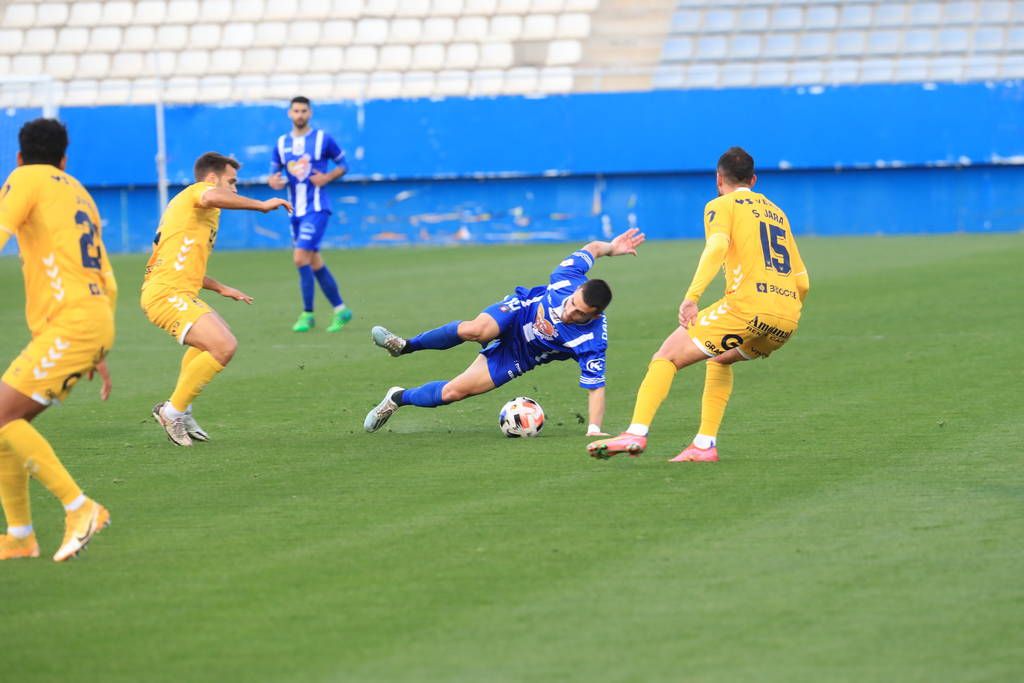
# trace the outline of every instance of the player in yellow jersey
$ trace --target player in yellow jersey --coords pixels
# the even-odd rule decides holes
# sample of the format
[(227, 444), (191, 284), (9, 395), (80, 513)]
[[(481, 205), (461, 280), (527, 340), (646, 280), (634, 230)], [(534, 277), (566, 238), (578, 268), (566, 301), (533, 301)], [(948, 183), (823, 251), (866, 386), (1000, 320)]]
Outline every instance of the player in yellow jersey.
[[(752, 190), (756, 180), (753, 158), (740, 147), (732, 147), (719, 158), (716, 181), (720, 196), (706, 204), (704, 218), (707, 241), (695, 275), (679, 309), (679, 327), (666, 339), (653, 358), (638, 393), (631, 425), (623, 435), (590, 443), (587, 450), (593, 457), (604, 458), (623, 452), (638, 456), (646, 447), (647, 433), (658, 407), (667, 396), (677, 370), (707, 359), (701, 426), (693, 442), (671, 461), (718, 461), (716, 437), (733, 387), (732, 366), (736, 362), (766, 357), (786, 343), (796, 331), (804, 299), (809, 289), (809, 279), (786, 214), (765, 196)], [(698, 312), (699, 298), (724, 264), (726, 285), (725, 297)]]
[(114, 343), (114, 313), (117, 285), (102, 242), (100, 217), (92, 197), (75, 178), (65, 172), (68, 137), (64, 125), (54, 119), (37, 119), (24, 125), (19, 133), (18, 165), (0, 189), (0, 250), (12, 236), (17, 239), (23, 270), (27, 321), (32, 339), (0, 379), (0, 497), (8, 525), (7, 534), (0, 536), (0, 560), (39, 557), (39, 548), (32, 525), (29, 494), (29, 475), (33, 476), (63, 503), (66, 513), (64, 538), (53, 559), (59, 562), (75, 556), (111, 520), (107, 509), (85, 495), (44, 438), (30, 422), (53, 403), (63, 401), (77, 381), (98, 371), (103, 380), (101, 396), (105, 401), (112, 388), (105, 358)]
[(237, 289), (225, 285), (206, 275), (207, 263), (216, 241), (221, 209), (249, 209), (266, 213), (281, 207), (290, 212), (292, 208), (288, 201), (276, 198), (261, 201), (241, 196), (237, 192), (237, 171), (240, 165), (235, 159), (209, 151), (198, 158), (194, 166), (195, 183), (186, 188), (170, 201), (162, 217), (154, 241), (153, 252), (147, 264), (141, 295), (141, 305), (149, 320), (168, 333), (181, 344), (190, 347), (184, 354), (176, 387), (169, 400), (156, 404), (152, 415), (164, 429), (172, 442), (181, 446), (192, 446), (193, 440), (206, 441), (210, 438), (192, 416), (192, 403), (208, 382), (226, 366), (236, 352), (237, 342), (226, 322), (199, 297), (199, 289), (211, 290), (229, 298), (251, 304), (254, 299)]

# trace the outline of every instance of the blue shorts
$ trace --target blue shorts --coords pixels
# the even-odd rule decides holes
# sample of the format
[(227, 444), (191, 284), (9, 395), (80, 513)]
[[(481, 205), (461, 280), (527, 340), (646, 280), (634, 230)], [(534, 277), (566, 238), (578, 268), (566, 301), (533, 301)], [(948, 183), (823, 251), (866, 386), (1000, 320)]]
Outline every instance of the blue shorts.
[(523, 311), (518, 304), (519, 298), (513, 293), (501, 301), (485, 308), (483, 312), (488, 314), (498, 323), (500, 335), (479, 352), (486, 357), (490, 376), (497, 388), (535, 367), (535, 363), (525, 347), (515, 343), (514, 332), (520, 324), (519, 319)]
[(323, 211), (308, 213), (301, 217), (291, 217), (291, 229), (294, 248), (315, 252), (318, 252), (330, 218), (330, 212)]

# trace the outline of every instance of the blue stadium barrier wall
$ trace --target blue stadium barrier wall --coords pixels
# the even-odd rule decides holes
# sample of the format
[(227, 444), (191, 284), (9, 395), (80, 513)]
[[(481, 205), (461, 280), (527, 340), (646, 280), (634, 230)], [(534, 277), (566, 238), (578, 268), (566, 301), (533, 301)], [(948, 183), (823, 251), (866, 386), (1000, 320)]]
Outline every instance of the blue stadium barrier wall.
[[(344, 181), (331, 186), (335, 209), (327, 246), (590, 239), (638, 224), (653, 238), (700, 237), (702, 205), (715, 194), (713, 164), (725, 147), (739, 143), (754, 154), (759, 168), (759, 187), (787, 210), (798, 234), (858, 234), (1020, 230), (1024, 225), (1024, 214), (1010, 198), (1024, 185), (1024, 82), (889, 85), (600, 94), (316, 104), (315, 123), (331, 132), (348, 153), (351, 171)], [(154, 113), (151, 106), (62, 109), (72, 140), (69, 168), (95, 194), (106, 223), (106, 242), (113, 251), (145, 250), (157, 223)], [(272, 144), (289, 126), (281, 105), (177, 106), (166, 109), (169, 178), (179, 186), (190, 182), (192, 159), (210, 148), (235, 155), (242, 163), (243, 192), (262, 197), (273, 194), (264, 184)], [(280, 248), (290, 243), (284, 214), (225, 213), (218, 240), (221, 248)], [(5, 136), (14, 133), (0, 121)]]

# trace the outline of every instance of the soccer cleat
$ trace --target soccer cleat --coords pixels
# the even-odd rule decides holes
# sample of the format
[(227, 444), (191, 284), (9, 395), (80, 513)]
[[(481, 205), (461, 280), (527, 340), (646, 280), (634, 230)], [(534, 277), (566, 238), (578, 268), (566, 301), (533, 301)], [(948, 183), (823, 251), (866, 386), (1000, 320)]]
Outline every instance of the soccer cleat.
[(368, 413), (364, 421), (364, 429), (368, 432), (372, 433), (378, 431), (398, 409), (400, 407), (392, 398), (395, 393), (405, 390), (401, 387), (390, 387), (383, 400)]
[(353, 315), (352, 311), (346, 307), (345, 309), (335, 312), (331, 324), (327, 327), (326, 331), (330, 333), (338, 332), (352, 319)]
[(717, 447), (713, 446), (707, 449), (702, 449), (697, 447), (692, 443), (675, 457), (669, 460), (669, 462), (718, 462)]
[(402, 355), (407, 343), (405, 339), (398, 336), (382, 326), (374, 326), (371, 331), (371, 335), (374, 343), (378, 346), (385, 349), (394, 357)]
[(192, 445), (192, 440), (189, 434), (185, 419), (185, 414), (177, 418), (171, 418), (164, 413), (168, 402), (161, 402), (154, 406), (152, 414), (154, 418), (164, 429), (169, 439), (177, 445), (187, 447)]
[(292, 327), (292, 332), (309, 332), (315, 325), (315, 321), (313, 313), (309, 312), (302, 312), (297, 321)]
[(31, 558), (36, 558), (40, 556), (39, 548), (34, 532), (27, 537), (21, 539), (11, 535), (0, 535), (0, 560)]
[(620, 453), (626, 453), (634, 457), (640, 455), (646, 448), (647, 437), (624, 432), (618, 436), (589, 443), (587, 448), (590, 455), (595, 458), (606, 459)]
[(199, 425), (193, 416), (191, 409), (185, 412), (184, 423), (186, 431), (190, 438), (194, 441), (206, 442), (210, 440), (208, 433)]
[(74, 557), (87, 546), (93, 536), (110, 524), (110, 515), (108, 510), (100, 504), (90, 499), (86, 500), (78, 510), (66, 514), (64, 538), (62, 544), (53, 557), (54, 562), (61, 562)]

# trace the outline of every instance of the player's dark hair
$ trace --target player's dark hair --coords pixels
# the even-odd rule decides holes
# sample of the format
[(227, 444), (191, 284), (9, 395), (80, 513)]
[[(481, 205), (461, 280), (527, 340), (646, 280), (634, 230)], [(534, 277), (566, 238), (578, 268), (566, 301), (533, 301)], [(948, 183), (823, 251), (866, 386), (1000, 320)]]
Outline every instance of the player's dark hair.
[(751, 155), (740, 147), (734, 146), (727, 150), (719, 159), (717, 169), (731, 184), (749, 185), (754, 178), (754, 161)]
[(584, 303), (601, 311), (607, 308), (612, 299), (612, 293), (610, 287), (607, 282), (601, 279), (591, 279), (584, 283), (581, 288), (582, 296)]
[(47, 164), (55, 166), (59, 166), (66, 153), (69, 142), (66, 128), (63, 123), (55, 119), (39, 118), (23, 124), (19, 132), (19, 143), (22, 160), (24, 164)]
[(303, 104), (311, 108), (311, 103), (310, 99), (304, 96), (296, 96), (291, 99), (290, 104), (291, 105), (298, 103), (299, 104)]
[(196, 161), (194, 167), (194, 175), (197, 182), (206, 177), (211, 172), (219, 175), (224, 172), (227, 166), (231, 166), (237, 170), (240, 168), (240, 163), (234, 159), (216, 152), (207, 152), (200, 156)]

